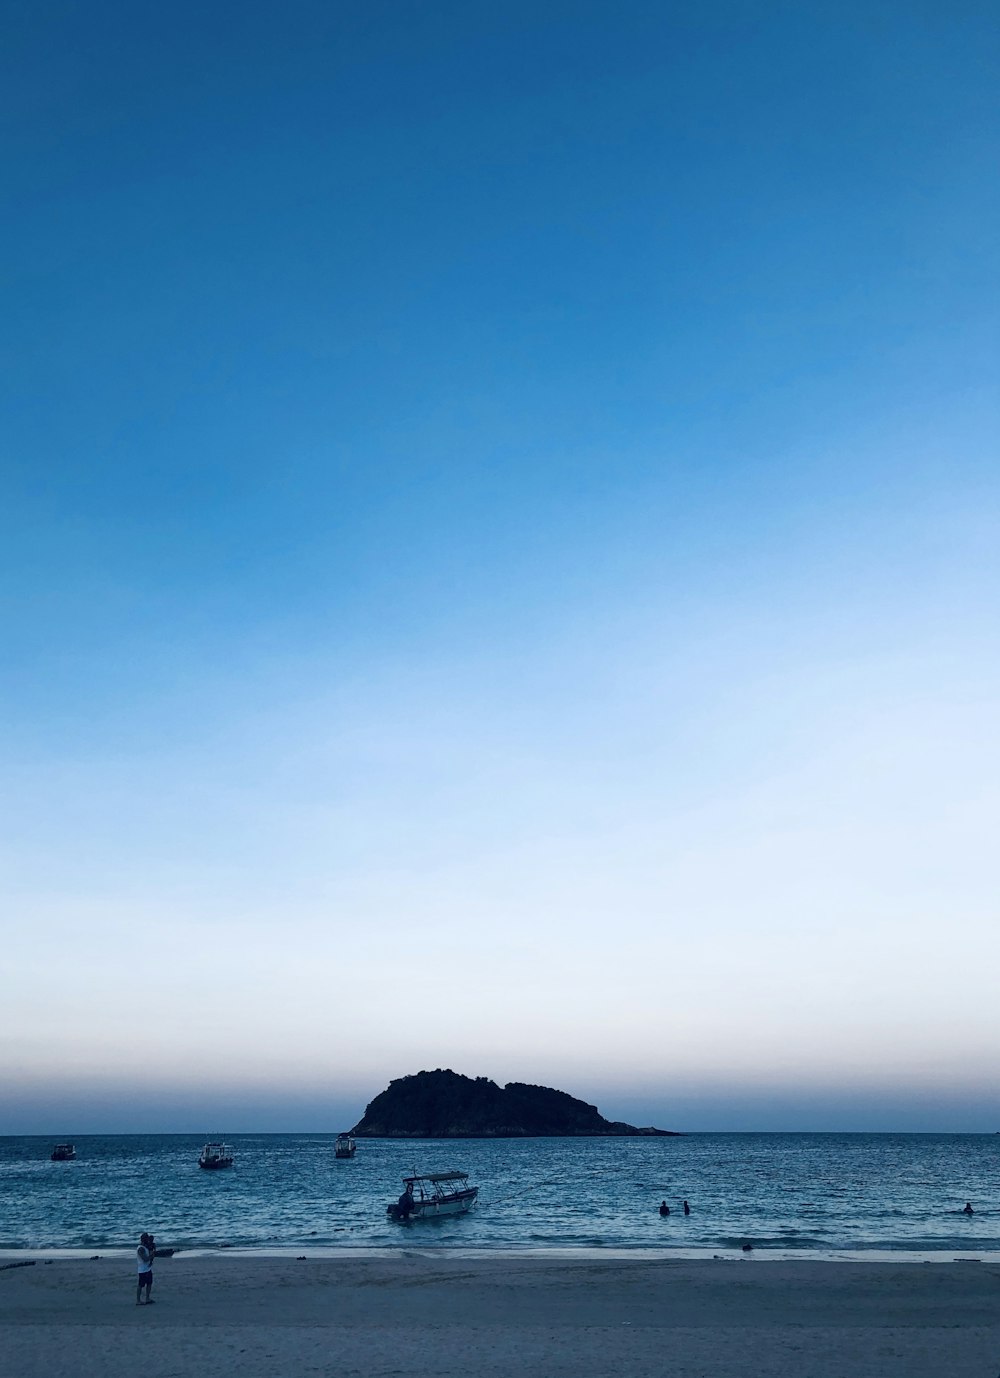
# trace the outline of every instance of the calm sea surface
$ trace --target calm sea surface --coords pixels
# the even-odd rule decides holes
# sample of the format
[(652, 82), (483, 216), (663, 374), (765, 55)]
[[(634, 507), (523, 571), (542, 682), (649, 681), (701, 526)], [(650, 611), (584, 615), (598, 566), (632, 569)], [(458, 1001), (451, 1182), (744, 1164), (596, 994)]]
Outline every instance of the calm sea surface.
[[(758, 1250), (828, 1253), (886, 1250), (972, 1254), (1000, 1250), (1000, 1135), (695, 1134), (675, 1139), (554, 1139), (432, 1142), (360, 1141), (354, 1160), (335, 1161), (332, 1135), (244, 1135), (232, 1139), (237, 1158), (232, 1170), (209, 1173), (196, 1166), (201, 1140), (187, 1135), (78, 1137), (74, 1163), (50, 1163), (51, 1140), (0, 1137), (0, 1249), (102, 1249), (133, 1245), (140, 1230), (154, 1229), (159, 1244), (183, 1248), (436, 1247), (481, 1250), (558, 1248), (736, 1251), (748, 1240)], [(384, 1206), (397, 1197), (404, 1172), (464, 1170), (481, 1189), (479, 1205), (467, 1216), (403, 1226), (387, 1223)], [(661, 1220), (656, 1208), (665, 1197), (673, 1213)], [(976, 1210), (970, 1218), (959, 1213), (968, 1198)], [(692, 1215), (682, 1216), (683, 1198), (691, 1203)]]

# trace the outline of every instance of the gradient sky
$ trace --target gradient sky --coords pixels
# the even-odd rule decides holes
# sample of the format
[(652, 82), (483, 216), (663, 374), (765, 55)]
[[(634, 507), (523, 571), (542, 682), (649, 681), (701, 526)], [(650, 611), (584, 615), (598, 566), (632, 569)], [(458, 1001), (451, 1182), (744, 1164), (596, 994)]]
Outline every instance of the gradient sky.
[(559, 1086), (625, 1118), (679, 1129), (999, 1129), (1000, 481), (998, 462), (998, 33), (992, 5), (897, 3), (311, 3), (6, 5), (3, 53), (3, 492), (0, 507), (0, 922), (0, 1131), (342, 1129), (391, 1078), (429, 1066)]

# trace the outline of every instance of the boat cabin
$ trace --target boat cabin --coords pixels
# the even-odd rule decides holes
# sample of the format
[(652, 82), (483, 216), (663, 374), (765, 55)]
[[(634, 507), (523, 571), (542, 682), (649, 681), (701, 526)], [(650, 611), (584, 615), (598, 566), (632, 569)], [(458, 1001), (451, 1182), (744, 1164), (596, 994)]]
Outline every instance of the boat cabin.
[(342, 1159), (352, 1158), (356, 1152), (356, 1141), (349, 1132), (338, 1134), (335, 1144), (335, 1158)]

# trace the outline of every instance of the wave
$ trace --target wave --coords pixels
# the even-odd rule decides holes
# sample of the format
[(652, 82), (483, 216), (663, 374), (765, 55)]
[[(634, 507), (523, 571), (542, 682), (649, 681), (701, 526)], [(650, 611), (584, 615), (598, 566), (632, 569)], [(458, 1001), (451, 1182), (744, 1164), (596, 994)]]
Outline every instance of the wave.
[(741, 1250), (749, 1243), (753, 1249), (776, 1249), (828, 1250), (834, 1246), (828, 1238), (804, 1235), (796, 1233), (768, 1236), (746, 1235), (717, 1237), (713, 1242), (721, 1247)]

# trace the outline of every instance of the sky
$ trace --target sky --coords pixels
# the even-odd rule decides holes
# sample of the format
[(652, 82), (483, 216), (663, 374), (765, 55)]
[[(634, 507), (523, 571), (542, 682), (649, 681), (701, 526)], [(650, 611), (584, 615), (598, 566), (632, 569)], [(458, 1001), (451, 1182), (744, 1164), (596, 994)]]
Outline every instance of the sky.
[(0, 464), (0, 1133), (338, 1131), (393, 1078), (429, 1067), (556, 1086), (632, 1122), (686, 1130), (992, 1130), (1000, 1128), (1000, 865), (998, 335), (998, 31), (987, 3), (485, 3), (474, 0), (138, 5), (7, 4), (0, 87), (3, 182)]

